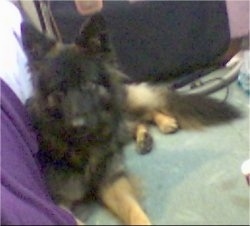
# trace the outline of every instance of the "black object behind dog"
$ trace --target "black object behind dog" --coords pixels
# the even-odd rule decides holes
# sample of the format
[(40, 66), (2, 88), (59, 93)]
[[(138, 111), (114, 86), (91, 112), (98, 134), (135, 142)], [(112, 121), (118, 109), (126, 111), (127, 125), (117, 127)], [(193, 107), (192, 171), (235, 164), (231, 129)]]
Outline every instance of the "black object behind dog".
[[(123, 71), (127, 74), (135, 81), (149, 81), (156, 82), (167, 81), (173, 89), (178, 89), (190, 84), (205, 76), (213, 71), (224, 67), (224, 63), (228, 61), (232, 55), (232, 50), (235, 55), (236, 49), (231, 50), (231, 43), (227, 11), (227, 9), (225, 1), (141, 1), (131, 4), (127, 1), (104, 1), (104, 7), (101, 13), (105, 17), (108, 27), (112, 34), (112, 41), (115, 47), (120, 65)], [(68, 1), (51, 1), (46, 3), (50, 12), (49, 17), (53, 16), (61, 34), (63, 42), (71, 42), (77, 29), (86, 17), (79, 15), (76, 11), (74, 2)], [(214, 81), (199, 89), (193, 89), (192, 92), (208, 94), (226, 86), (236, 79), (237, 75), (238, 67)], [(46, 1), (35, 2), (37, 9), (38, 15), (42, 15), (41, 13)], [(46, 32), (46, 27), (44, 16), (40, 16), (40, 21), (42, 29)], [(230, 48), (231, 53), (230, 57), (226, 54)], [(43, 2), (43, 7), (41, 7), (41, 2)]]

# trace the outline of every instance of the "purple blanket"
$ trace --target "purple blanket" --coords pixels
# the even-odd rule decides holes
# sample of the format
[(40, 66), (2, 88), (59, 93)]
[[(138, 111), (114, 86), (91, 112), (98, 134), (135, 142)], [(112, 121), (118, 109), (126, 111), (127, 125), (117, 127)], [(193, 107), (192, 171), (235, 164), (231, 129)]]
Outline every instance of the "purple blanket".
[(1, 85), (1, 158), (1, 224), (30, 225), (76, 225), (75, 221), (71, 215), (64, 210), (56, 206), (52, 201), (46, 189), (37, 160), (36, 161), (35, 155), (38, 150), (38, 146), (35, 134), (31, 126), (28, 115), (24, 107), (20, 101), (8, 86), (0, 79)]

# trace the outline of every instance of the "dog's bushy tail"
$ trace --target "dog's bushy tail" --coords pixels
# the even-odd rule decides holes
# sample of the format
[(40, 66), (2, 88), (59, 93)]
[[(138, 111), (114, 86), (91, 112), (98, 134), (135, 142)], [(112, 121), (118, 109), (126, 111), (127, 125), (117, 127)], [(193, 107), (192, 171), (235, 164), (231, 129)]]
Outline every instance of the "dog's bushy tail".
[(170, 114), (176, 118), (180, 128), (185, 129), (201, 129), (202, 127), (220, 124), (226, 123), (242, 117), (242, 113), (235, 107), (227, 102), (223, 102), (211, 97), (203, 95), (196, 94), (184, 95), (174, 92), (168, 91), (166, 99), (167, 97), (166, 103), (167, 102), (166, 109)]
[(185, 129), (201, 129), (202, 127), (226, 123), (242, 117), (242, 113), (237, 108), (230, 104), (211, 97), (199, 94), (184, 94), (168, 89), (166, 84), (157, 84), (141, 83), (139, 84), (131, 84), (126, 86), (127, 93), (126, 106), (126, 110), (132, 115), (136, 115), (142, 121), (152, 120), (152, 115), (156, 112), (160, 112), (176, 119), (180, 128)]

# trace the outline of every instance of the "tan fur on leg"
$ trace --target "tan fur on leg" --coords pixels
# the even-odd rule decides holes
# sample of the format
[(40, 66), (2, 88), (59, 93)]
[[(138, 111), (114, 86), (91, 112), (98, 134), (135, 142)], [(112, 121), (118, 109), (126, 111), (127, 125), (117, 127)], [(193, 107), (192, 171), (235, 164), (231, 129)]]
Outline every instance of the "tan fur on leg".
[(154, 112), (153, 115), (153, 120), (154, 122), (162, 133), (170, 133), (174, 132), (178, 129), (178, 125), (176, 119), (174, 117), (170, 116), (167, 115), (159, 112)]
[(120, 177), (115, 181), (111, 184), (106, 186), (101, 192), (101, 198), (104, 204), (115, 214), (126, 224), (129, 225), (151, 225), (151, 224), (147, 216), (142, 209), (136, 199), (136, 195), (134, 194), (133, 189), (128, 179), (124, 177)]
[(144, 140), (145, 136), (145, 134), (149, 133), (148, 132), (148, 129), (146, 125), (144, 124), (138, 124), (136, 130), (136, 140), (139, 142)]

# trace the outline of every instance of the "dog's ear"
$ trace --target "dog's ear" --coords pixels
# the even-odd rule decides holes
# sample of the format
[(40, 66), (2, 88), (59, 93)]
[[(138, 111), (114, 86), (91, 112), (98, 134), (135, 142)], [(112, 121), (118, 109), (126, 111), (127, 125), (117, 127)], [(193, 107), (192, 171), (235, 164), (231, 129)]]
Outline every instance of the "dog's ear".
[(23, 47), (29, 60), (39, 60), (43, 57), (44, 57), (47, 52), (54, 46), (56, 42), (54, 40), (50, 39), (36, 29), (31, 23), (25, 21), (21, 23), (21, 31)]
[(82, 48), (89, 54), (107, 53), (111, 51), (109, 36), (107, 29), (105, 20), (102, 15), (98, 13), (94, 15), (87, 19), (83, 24), (81, 28), (78, 36), (76, 37), (75, 42), (76, 45)]

